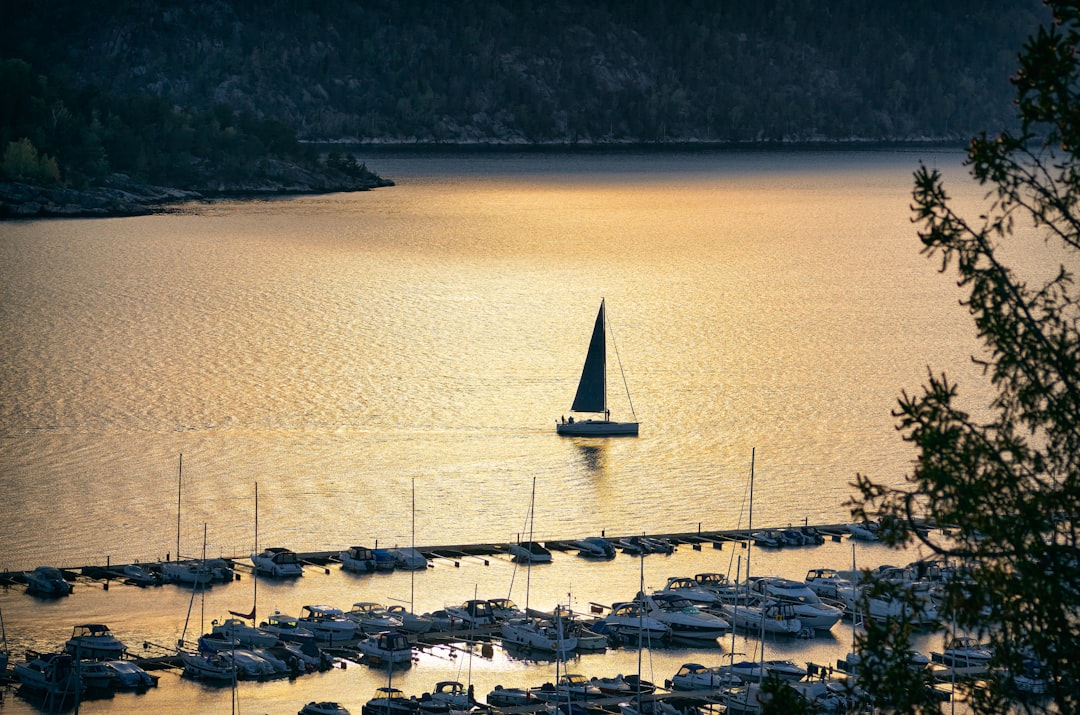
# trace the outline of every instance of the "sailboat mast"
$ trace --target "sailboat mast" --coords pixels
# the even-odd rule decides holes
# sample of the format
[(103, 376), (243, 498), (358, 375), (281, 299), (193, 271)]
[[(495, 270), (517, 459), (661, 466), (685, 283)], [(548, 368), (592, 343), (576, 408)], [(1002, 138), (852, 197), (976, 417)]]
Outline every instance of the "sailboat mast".
[[(603, 412), (605, 420), (609, 419), (609, 411), (607, 407), (607, 392), (606, 388), (607, 382), (606, 372), (607, 374), (606, 348), (604, 351), (603, 370), (601, 386), (601, 391), (603, 407)], [(602, 323), (602, 341), (606, 341), (608, 331), (607, 327), (605, 303), (605, 299), (603, 297), (600, 308), (600, 319)]]
[(752, 541), (752, 522), (753, 506), (754, 474), (755, 448), (752, 448), (752, 454), (750, 478), (750, 488), (749, 507), (748, 524), (747, 557), (747, 588), (749, 588), (751, 551)]
[(527, 566), (526, 594), (525, 607), (526, 616), (528, 614), (531, 579), (531, 569), (533, 546), (533, 527), (535, 515), (534, 511), (535, 505), (535, 499), (536, 477), (534, 477), (533, 482), (529, 513), (529, 549), (530, 555), (528, 559)]
[(181, 519), (181, 499), (182, 477), (182, 452), (179, 456), (178, 485), (177, 508), (177, 532), (176, 557), (178, 562), (180, 559), (180, 541)]

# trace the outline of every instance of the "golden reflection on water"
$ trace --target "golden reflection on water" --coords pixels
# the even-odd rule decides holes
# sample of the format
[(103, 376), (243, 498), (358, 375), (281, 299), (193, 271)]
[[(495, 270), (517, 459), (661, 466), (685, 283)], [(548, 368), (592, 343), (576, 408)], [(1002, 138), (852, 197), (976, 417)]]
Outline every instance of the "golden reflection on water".
[[(843, 502), (856, 471), (897, 482), (913, 457), (894, 431), (890, 411), (900, 390), (921, 384), (928, 363), (971, 381), (972, 330), (952, 284), (920, 256), (907, 205), (916, 155), (900, 153), (780, 154), (508, 158), (477, 162), (388, 156), (379, 171), (400, 183), (390, 190), (265, 202), (194, 205), (182, 213), (121, 220), (8, 223), (0, 234), (3, 382), (0, 465), (7, 490), (0, 517), (11, 535), (0, 566), (18, 569), (46, 561), (153, 559), (175, 549), (177, 461), (184, 454), (182, 550), (201, 549), (201, 523), (209, 523), (210, 553), (247, 554), (254, 542), (253, 483), (260, 484), (260, 542), (313, 551), (359, 543), (402, 544), (411, 540), (410, 485), (417, 483), (416, 539), (425, 544), (508, 540), (521, 529), (532, 479), (538, 479), (537, 538), (737, 526), (751, 446), (758, 448), (756, 523), (844, 522)], [(593, 445), (556, 437), (551, 423), (568, 410), (597, 305), (605, 297), (642, 435)], [(630, 411), (617, 390), (611, 408), (617, 418)], [(959, 155), (945, 153), (938, 160), (958, 166)]]

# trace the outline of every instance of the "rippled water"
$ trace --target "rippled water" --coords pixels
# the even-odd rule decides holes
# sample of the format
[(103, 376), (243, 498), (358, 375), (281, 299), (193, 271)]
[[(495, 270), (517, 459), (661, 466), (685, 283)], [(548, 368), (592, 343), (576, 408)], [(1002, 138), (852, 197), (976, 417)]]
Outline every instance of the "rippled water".
[[(754, 524), (845, 522), (849, 483), (858, 471), (896, 484), (914, 456), (895, 431), (890, 413), (901, 390), (917, 390), (930, 366), (948, 371), (979, 402), (978, 375), (968, 358), (978, 347), (952, 281), (921, 255), (909, 209), (912, 173), (921, 159), (946, 171), (953, 193), (971, 202), (957, 152), (901, 151), (555, 154), (378, 153), (367, 163), (398, 186), (367, 193), (189, 205), (166, 215), (125, 219), (0, 223), (0, 479), (1, 568), (154, 560), (176, 552), (179, 493), (182, 553), (199, 553), (205, 523), (210, 554), (247, 555), (255, 542), (255, 483), (259, 491), (259, 543), (305, 551), (369, 545), (506, 542), (528, 529), (529, 493), (536, 484), (535, 539), (745, 527), (751, 449), (755, 449)], [(173, 642), (183, 623), (191, 592), (82, 585), (70, 599), (40, 603), (13, 589), (0, 594), (7, 630), (20, 646), (45, 648), (65, 639), (74, 623), (104, 619), (127, 641)], [(438, 564), (424, 575), (356, 580), (335, 572), (260, 588), (260, 609), (298, 611), (303, 603), (415, 598), (418, 610), (509, 592), (521, 603), (524, 575), (497, 561)], [(578, 440), (555, 436), (553, 421), (568, 413), (593, 319), (604, 297), (642, 435), (636, 439)], [(536, 606), (630, 598), (637, 586), (638, 563), (624, 557), (600, 566), (566, 556), (531, 580)], [(308, 700), (335, 697), (357, 710), (384, 675), (358, 668), (288, 683), (241, 686), (259, 712), (293, 712)], [(430, 656), (401, 677), (413, 693), (474, 667), (478, 693), (550, 667), (505, 658), (467, 660), (450, 651)], [(167, 689), (85, 706), (88, 713), (227, 707), (230, 696), (170, 677)], [(730, 568), (738, 552), (684, 549), (669, 561), (649, 562), (647, 585), (661, 586), (667, 576)], [(801, 579), (807, 566), (849, 566), (853, 554), (845, 542), (793, 555), (764, 556), (763, 569)], [(810, 644), (776, 644), (780, 652), (827, 662), (850, 641), (850, 628), (839, 625), (833, 636)], [(211, 591), (206, 618), (250, 607), (250, 580)], [(588, 661), (578, 666), (592, 675), (634, 671), (636, 655), (627, 651)], [(655, 679), (670, 677), (682, 660), (721, 657), (677, 651), (661, 654)], [(630, 406), (616, 395), (614, 417), (628, 418)], [(865, 559), (900, 561), (872, 547)], [(23, 707), (0, 698), (0, 712)]]
[[(0, 225), (3, 396), (0, 418), (4, 543), (0, 567), (153, 559), (175, 551), (178, 466), (183, 453), (182, 552), (196, 554), (207, 522), (211, 553), (247, 554), (254, 543), (254, 483), (260, 486), (260, 542), (307, 550), (411, 540), (410, 493), (416, 487), (416, 540), (419, 544), (506, 541), (522, 530), (532, 481), (537, 481), (536, 538), (573, 537), (595, 532), (665, 532), (737, 526), (753, 446), (757, 448), (757, 522), (844, 522), (849, 483), (858, 471), (897, 482), (913, 456), (894, 430), (890, 412), (901, 389), (918, 387), (929, 365), (971, 378), (972, 328), (952, 284), (921, 256), (909, 215), (911, 174), (921, 158), (961, 177), (959, 153), (925, 151), (788, 153), (378, 155), (368, 163), (399, 186), (366, 193), (185, 206), (178, 212), (144, 218), (16, 222)], [(641, 433), (640, 438), (592, 442), (556, 437), (552, 422), (569, 409), (596, 308), (605, 297)], [(612, 406), (616, 417), (629, 416), (625, 395)]]

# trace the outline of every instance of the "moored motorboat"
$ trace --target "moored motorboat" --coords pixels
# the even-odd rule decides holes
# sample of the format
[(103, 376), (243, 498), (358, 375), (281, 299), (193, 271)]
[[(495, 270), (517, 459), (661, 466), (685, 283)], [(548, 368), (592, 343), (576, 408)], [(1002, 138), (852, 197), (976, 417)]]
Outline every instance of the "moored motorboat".
[(128, 648), (122, 642), (113, 635), (108, 626), (101, 624), (83, 624), (74, 627), (72, 635), (65, 643), (65, 650), (70, 654), (84, 660), (101, 659), (119, 659)]
[(336, 702), (330, 701), (313, 701), (308, 703), (298, 711), (298, 715), (352, 715), (348, 709)]
[(28, 661), (14, 664), (13, 673), (21, 686), (36, 693), (60, 700), (77, 697), (85, 689), (85, 685), (78, 676), (75, 659), (67, 653), (49, 653), (45, 654), (29, 654)]
[(533, 699), (531, 691), (521, 688), (508, 688), (498, 684), (486, 696), (487, 703), (493, 707), (504, 708), (521, 706), (529, 704)]
[(298, 625), (311, 631), (317, 640), (330, 642), (331, 644), (355, 638), (358, 627), (356, 623), (345, 616), (341, 609), (326, 605), (315, 604), (303, 606), (302, 610), (304, 614), (298, 620)]
[(852, 587), (852, 582), (833, 569), (829, 568), (815, 568), (809, 570), (804, 581), (808, 588), (818, 595), (838, 599), (840, 590)]
[(661, 642), (671, 637), (673, 631), (669, 625), (644, 612), (641, 605), (636, 602), (618, 602), (613, 604), (611, 613), (602, 618), (599, 622), (623, 637), (638, 641)]
[(777, 577), (761, 577), (752, 582), (751, 589), (774, 600), (791, 604), (802, 625), (817, 630), (830, 630), (843, 616), (844, 610), (821, 602), (820, 598), (805, 583)]
[(385, 632), (370, 636), (357, 642), (356, 647), (358, 651), (369, 658), (381, 663), (401, 664), (411, 662), (414, 656), (414, 650), (405, 634), (396, 632)]
[(280, 547), (271, 547), (251, 556), (251, 560), (256, 571), (260, 574), (276, 578), (290, 578), (303, 576), (303, 569), (297, 554), (288, 548)]
[(508, 598), (497, 598), (493, 599), (487, 599), (496, 622), (501, 622), (513, 618), (521, 618), (527, 615), (524, 611), (519, 608), (515, 602)]
[(665, 587), (654, 592), (654, 595), (664, 595), (669, 594), (678, 596), (700, 606), (712, 607), (721, 602), (721, 597), (716, 591), (701, 584), (695, 579), (687, 577), (669, 577)]
[(982, 644), (975, 638), (967, 636), (947, 637), (944, 641), (942, 652), (931, 652), (931, 661), (961, 668), (985, 668), (993, 657), (993, 650), (989, 647)]
[(118, 689), (140, 691), (157, 686), (159, 680), (159, 676), (151, 674), (130, 660), (107, 660), (100, 663), (115, 673), (114, 687)]
[(362, 546), (353, 546), (339, 553), (339, 559), (344, 570), (356, 573), (370, 573), (376, 571), (376, 560), (373, 551), (369, 548)]
[(601, 697), (601, 691), (582, 674), (568, 673), (562, 675), (555, 684), (549, 683), (530, 689), (533, 698), (553, 703), (572, 701), (585, 701), (594, 700)]
[(647, 614), (670, 627), (672, 638), (676, 639), (715, 644), (716, 640), (731, 630), (730, 624), (723, 618), (701, 610), (690, 601), (683, 597), (672, 593), (664, 594), (657, 593), (650, 596), (643, 596), (642, 601), (645, 605)]
[(430, 617), (420, 614), (416, 614), (406, 609), (403, 605), (397, 604), (391, 604), (386, 607), (387, 613), (402, 622), (401, 630), (414, 634), (422, 634), (431, 631), (434, 627), (434, 621)]
[(375, 559), (375, 567), (377, 571), (387, 572), (392, 571), (396, 568), (396, 557), (392, 551), (385, 549), (373, 549), (372, 553)]
[(446, 613), (453, 619), (463, 624), (456, 627), (460, 628), (467, 628), (489, 626), (495, 624), (495, 618), (491, 606), (487, 600), (479, 599), (470, 599), (460, 606), (449, 606), (445, 608)]
[(708, 667), (698, 663), (684, 663), (668, 682), (668, 687), (673, 690), (686, 691), (703, 690), (714, 691), (740, 684), (742, 680), (734, 674), (727, 674), (716, 668)]
[(265, 648), (275, 646), (280, 638), (277, 634), (266, 629), (248, 625), (242, 620), (238, 618), (228, 618), (224, 622), (212, 621), (212, 633), (219, 634), (231, 639), (235, 639), (242, 647)]
[(410, 547), (399, 547), (390, 550), (395, 559), (395, 568), (403, 570), (425, 570), (431, 565), (428, 559), (417, 549)]
[(203, 560), (185, 560), (181, 561), (161, 561), (158, 566), (164, 582), (188, 586), (195, 586), (208, 584), (216, 578), (213, 568)]
[(316, 641), (315, 633), (311, 630), (302, 626), (298, 618), (276, 611), (260, 624), (259, 628), (275, 635), (282, 641), (297, 643), (307, 643)]
[(742, 680), (748, 682), (760, 682), (763, 674), (767, 677), (773, 675), (788, 681), (797, 681), (806, 676), (806, 669), (799, 666), (790, 660), (775, 659), (762, 661), (742, 661), (723, 666), (721, 670), (738, 676)]
[(361, 631), (366, 634), (371, 634), (402, 629), (404, 625), (402, 620), (391, 615), (381, 604), (374, 602), (358, 602), (353, 604), (351, 609), (345, 613), (346, 617), (355, 622)]
[(803, 625), (795, 614), (791, 605), (773, 602), (741, 604), (725, 604), (719, 609), (734, 628), (755, 633), (763, 632), (793, 636), (802, 633)]
[(132, 585), (143, 586), (154, 586), (161, 585), (162, 581), (161, 574), (153, 572), (138, 564), (130, 564), (123, 567), (122, 571), (126, 582)]
[(508, 544), (507, 548), (514, 557), (515, 561), (521, 563), (537, 564), (542, 563), (550, 563), (552, 559), (552, 553), (542, 544), (535, 541), (518, 541), (520, 542)]
[(362, 706), (362, 715), (412, 715), (419, 710), (419, 703), (416, 699), (407, 697), (400, 689), (391, 687), (381, 687), (376, 690), (375, 695)]
[(237, 676), (236, 666), (232, 660), (227, 658), (221, 653), (205, 653), (185, 651), (181, 651), (180, 656), (184, 669), (185, 676), (196, 680), (221, 683), (233, 681)]
[(524, 648), (560, 654), (569, 653), (577, 647), (577, 638), (563, 633), (560, 622), (552, 623), (542, 619), (533, 617), (520, 617), (506, 620), (502, 623), (501, 632), (503, 643)]
[(578, 555), (586, 558), (601, 559), (611, 559), (616, 557), (616, 550), (613, 544), (605, 538), (601, 537), (589, 537), (584, 539), (572, 542), (571, 545), (578, 549)]
[(27, 584), (27, 592), (36, 595), (49, 597), (67, 595), (72, 592), (72, 586), (64, 577), (59, 569), (49, 566), (40, 566), (30, 571), (22, 572)]

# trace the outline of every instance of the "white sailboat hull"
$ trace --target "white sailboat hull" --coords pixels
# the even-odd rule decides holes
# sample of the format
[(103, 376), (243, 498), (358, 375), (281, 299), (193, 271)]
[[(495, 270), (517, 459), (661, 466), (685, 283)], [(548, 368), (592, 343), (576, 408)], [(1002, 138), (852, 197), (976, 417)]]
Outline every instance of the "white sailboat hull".
[(556, 424), (557, 434), (568, 436), (581, 436), (585, 437), (598, 436), (638, 436), (639, 422), (618, 422), (606, 420), (583, 420)]

